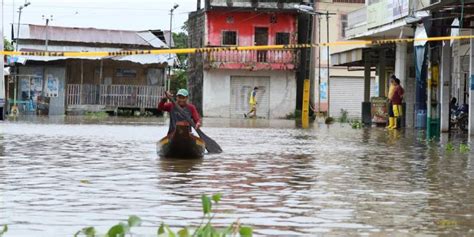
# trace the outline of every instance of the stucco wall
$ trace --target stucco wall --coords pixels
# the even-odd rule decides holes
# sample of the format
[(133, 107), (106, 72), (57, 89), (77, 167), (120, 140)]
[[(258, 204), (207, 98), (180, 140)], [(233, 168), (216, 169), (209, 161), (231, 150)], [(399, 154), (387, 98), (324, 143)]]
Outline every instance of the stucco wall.
[(204, 72), (203, 95), (203, 108), (205, 116), (210, 117), (230, 117), (231, 87), (231, 76), (248, 77), (270, 77), (270, 118), (283, 118), (288, 114), (294, 112), (296, 100), (296, 85), (295, 72), (289, 71), (256, 71), (234, 70), (208, 70)]

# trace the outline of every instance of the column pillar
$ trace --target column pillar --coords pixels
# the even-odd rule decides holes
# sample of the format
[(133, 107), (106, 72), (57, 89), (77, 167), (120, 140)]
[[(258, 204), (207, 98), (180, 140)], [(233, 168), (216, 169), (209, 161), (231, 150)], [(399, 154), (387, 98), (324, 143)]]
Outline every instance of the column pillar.
[(442, 47), (441, 62), (440, 71), (441, 69), (440, 78), (440, 82), (439, 86), (441, 87), (440, 103), (441, 109), (440, 122), (440, 126), (441, 132), (449, 132), (449, 128), (450, 114), (449, 106), (451, 95), (451, 65), (452, 49), (449, 41), (444, 41)]
[(384, 48), (383, 48), (379, 50), (379, 61), (380, 61), (378, 69), (377, 67), (379, 79), (378, 82), (379, 92), (378, 96), (381, 97), (385, 97), (386, 95), (386, 85), (385, 81), (386, 67), (386, 52)]
[(371, 70), (370, 59), (368, 53), (367, 53), (363, 56), (364, 60), (364, 100), (362, 104), (362, 115), (363, 123), (368, 125), (372, 123), (371, 108), (370, 95)]
[(407, 45), (406, 41), (401, 43), (397, 43), (396, 46), (395, 70), (395, 76), (400, 79), (402, 87), (405, 88), (407, 87)]
[[(474, 39), (470, 38), (470, 62), (469, 66), (470, 70), (469, 75), (470, 75), (468, 79), (469, 97), (468, 101), (469, 103), (469, 135), (474, 135), (474, 107), (473, 109), (474, 103), (474, 83), (473, 79), (474, 75)], [(472, 28), (471, 31), (471, 35), (474, 34), (474, 30)]]

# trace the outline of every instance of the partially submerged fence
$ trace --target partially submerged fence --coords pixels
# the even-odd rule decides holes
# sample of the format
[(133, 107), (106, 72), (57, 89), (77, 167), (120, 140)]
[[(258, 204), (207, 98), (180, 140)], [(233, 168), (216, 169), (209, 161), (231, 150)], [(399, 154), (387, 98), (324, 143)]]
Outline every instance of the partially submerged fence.
[(103, 105), (109, 107), (140, 108), (156, 108), (159, 101), (164, 92), (164, 87), (160, 86), (123, 85), (108, 85), (80, 84), (68, 84), (66, 93), (67, 93), (66, 101), (68, 106), (75, 105)]

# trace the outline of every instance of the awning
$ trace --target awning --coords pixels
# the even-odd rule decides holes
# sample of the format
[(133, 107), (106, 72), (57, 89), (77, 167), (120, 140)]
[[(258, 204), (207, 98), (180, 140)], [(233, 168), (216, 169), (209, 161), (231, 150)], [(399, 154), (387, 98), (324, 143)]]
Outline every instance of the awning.
[(395, 53), (393, 48), (384, 46), (374, 46), (372, 47), (366, 47), (356, 48), (349, 50), (331, 54), (331, 62), (333, 66), (359, 67), (364, 67), (367, 61), (371, 67), (379, 65), (380, 61), (380, 48), (386, 50), (386, 56), (385, 58), (387, 65), (394, 64), (395, 60)]
[(28, 60), (29, 61), (35, 61), (46, 62), (73, 59), (96, 60), (107, 59), (119, 61), (127, 61), (144, 65), (149, 64), (161, 64), (174, 65), (178, 62), (176, 54), (167, 55), (169, 54), (156, 55), (148, 54), (144, 54), (142, 55), (116, 56), (114, 57), (55, 57), (33, 56), (20, 56), (10, 57), (6, 60), (9, 64), (14, 63), (26, 64)]

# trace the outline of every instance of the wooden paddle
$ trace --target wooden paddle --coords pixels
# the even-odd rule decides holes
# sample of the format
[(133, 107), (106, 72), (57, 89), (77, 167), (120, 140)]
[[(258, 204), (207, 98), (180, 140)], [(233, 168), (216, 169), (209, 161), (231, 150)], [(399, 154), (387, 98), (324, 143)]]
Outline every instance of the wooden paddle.
[(196, 131), (200, 137), (200, 138), (204, 140), (206, 148), (207, 149), (209, 153), (222, 153), (222, 150), (220, 146), (212, 139), (205, 134), (204, 133), (200, 128), (196, 128), (196, 126), (192, 118), (190, 118), (188, 114), (180, 107), (174, 99), (166, 93), (166, 95), (170, 101), (174, 104), (174, 106), (177, 110), (187, 121)]

